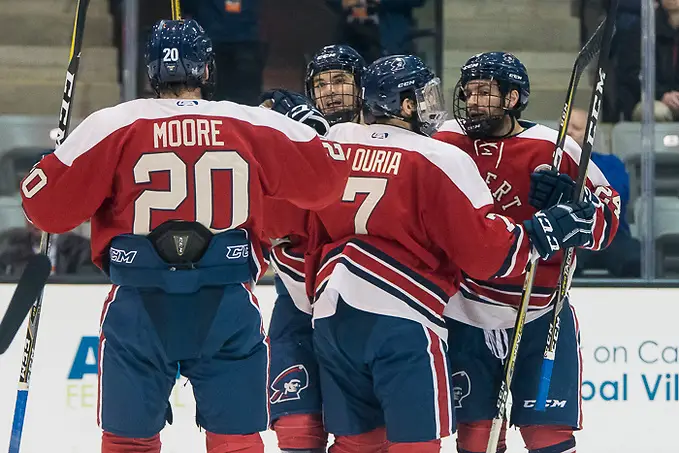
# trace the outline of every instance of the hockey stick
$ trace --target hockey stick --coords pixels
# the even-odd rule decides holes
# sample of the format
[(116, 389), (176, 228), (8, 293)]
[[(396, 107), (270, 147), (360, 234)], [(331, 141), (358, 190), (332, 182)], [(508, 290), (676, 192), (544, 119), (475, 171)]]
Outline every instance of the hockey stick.
[(172, 20), (181, 20), (181, 15), (180, 0), (171, 0), (171, 7), (172, 13), (171, 11)]
[[(44, 281), (38, 291), (38, 297), (32, 307), (25, 341), (13, 420), (9, 448), (9, 453), (19, 453), (27, 402), (31, 370), (33, 361), (38, 330), (43, 295)], [(67, 69), (59, 120), (56, 147), (60, 146), (67, 137), (70, 123), (76, 78), (79, 66), (85, 23), (86, 13), (90, 0), (78, 0), (77, 4), (70, 50), (68, 69)], [(40, 254), (47, 257), (49, 253), (50, 234), (43, 232), (41, 237)], [(29, 296), (31, 292), (22, 287), (21, 282), (24, 278), (23, 274), (15, 291), (15, 295), (25, 291)], [(24, 272), (29, 271), (28, 267)], [(31, 278), (25, 281), (30, 282)]]
[(0, 354), (3, 354), (9, 347), (29, 311), (40, 294), (51, 271), (51, 263), (49, 257), (43, 254), (39, 254), (32, 257), (28, 262), (21, 276), (11, 300), (0, 324)]
[[(531, 261), (528, 266), (527, 272), (517, 313), (511, 345), (504, 369), (504, 378), (501, 385), (496, 406), (498, 411), (492, 422), (486, 453), (495, 453), (498, 445), (501, 432), (504, 422), (507, 418), (507, 404), (520, 344), (525, 324), (526, 316), (531, 297), (533, 284), (537, 268), (537, 262)], [(580, 51), (574, 63), (563, 109), (553, 158), (552, 169), (558, 169), (562, 159), (568, 122), (570, 118), (573, 100), (580, 79), (586, 68), (600, 50), (603, 34), (606, 22), (602, 22), (593, 35)], [(581, 156), (580, 165), (586, 169), (589, 155), (586, 160)], [(617, 4), (617, 0), (612, 1)]]
[[(574, 194), (579, 201), (583, 199), (588, 166), (591, 157), (603, 96), (606, 77), (611, 64), (610, 53), (611, 42), (614, 34), (618, 0), (611, 0), (604, 23), (599, 52), (597, 75), (597, 81), (592, 93), (585, 132), (586, 139), (583, 144), (578, 171), (578, 177)], [(539, 411), (545, 411), (555, 357), (560, 327), (560, 316), (569, 287), (574, 263), (575, 251), (573, 247), (565, 250), (561, 265), (560, 278), (557, 288), (557, 296), (554, 308), (553, 317), (549, 328), (546, 345), (541, 368), (539, 384), (536, 399), (535, 409)]]

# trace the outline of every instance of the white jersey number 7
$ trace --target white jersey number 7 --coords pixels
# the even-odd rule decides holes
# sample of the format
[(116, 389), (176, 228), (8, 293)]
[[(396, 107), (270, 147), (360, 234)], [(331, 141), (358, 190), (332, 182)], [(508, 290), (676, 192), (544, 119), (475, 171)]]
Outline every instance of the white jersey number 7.
[(349, 177), (342, 197), (342, 201), (347, 202), (355, 202), (357, 194), (366, 194), (367, 196), (359, 206), (354, 218), (355, 234), (368, 235), (367, 225), (370, 217), (380, 200), (384, 196), (386, 189), (388, 180), (384, 178), (364, 177)]

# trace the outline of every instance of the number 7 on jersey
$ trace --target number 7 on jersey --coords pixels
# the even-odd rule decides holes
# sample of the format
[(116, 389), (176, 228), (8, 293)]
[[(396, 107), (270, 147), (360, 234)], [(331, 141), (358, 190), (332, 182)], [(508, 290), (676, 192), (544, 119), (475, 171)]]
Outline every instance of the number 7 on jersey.
[(367, 225), (371, 215), (382, 197), (384, 196), (386, 189), (388, 180), (385, 178), (363, 177), (349, 177), (342, 197), (342, 202), (356, 202), (356, 194), (366, 194), (366, 197), (360, 205), (354, 217), (354, 224), (355, 234), (368, 235)]

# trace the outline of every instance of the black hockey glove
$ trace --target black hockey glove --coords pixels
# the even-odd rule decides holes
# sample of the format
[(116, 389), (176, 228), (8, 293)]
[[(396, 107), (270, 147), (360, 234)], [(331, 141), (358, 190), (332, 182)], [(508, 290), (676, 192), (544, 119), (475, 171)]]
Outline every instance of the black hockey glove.
[(533, 245), (542, 259), (549, 259), (560, 250), (571, 247), (587, 246), (593, 242), (593, 233), (595, 206), (591, 201), (560, 204), (538, 212), (530, 219), (522, 222)]
[(315, 129), (319, 135), (325, 136), (329, 130), (330, 126), (322, 114), (313, 104), (308, 98), (301, 94), (291, 91), (283, 89), (275, 89), (264, 92), (260, 97), (260, 103), (264, 104), (268, 100), (272, 102), (271, 109), (288, 117), (296, 121), (301, 122)]
[(567, 173), (561, 173), (551, 170), (541, 170), (530, 175), (530, 188), (528, 198), (530, 205), (539, 210), (545, 209), (561, 203), (570, 202), (573, 198), (573, 193), (575, 186), (575, 182)]

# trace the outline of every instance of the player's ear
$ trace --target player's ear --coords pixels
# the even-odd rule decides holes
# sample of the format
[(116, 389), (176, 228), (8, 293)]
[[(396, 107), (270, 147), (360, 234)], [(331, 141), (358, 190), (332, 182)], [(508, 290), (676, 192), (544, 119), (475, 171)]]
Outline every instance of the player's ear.
[(401, 108), (401, 113), (404, 118), (409, 118), (416, 113), (416, 102), (411, 98), (407, 97), (402, 101)]
[(520, 95), (517, 89), (511, 89), (505, 98), (505, 108), (510, 110), (518, 106)]

